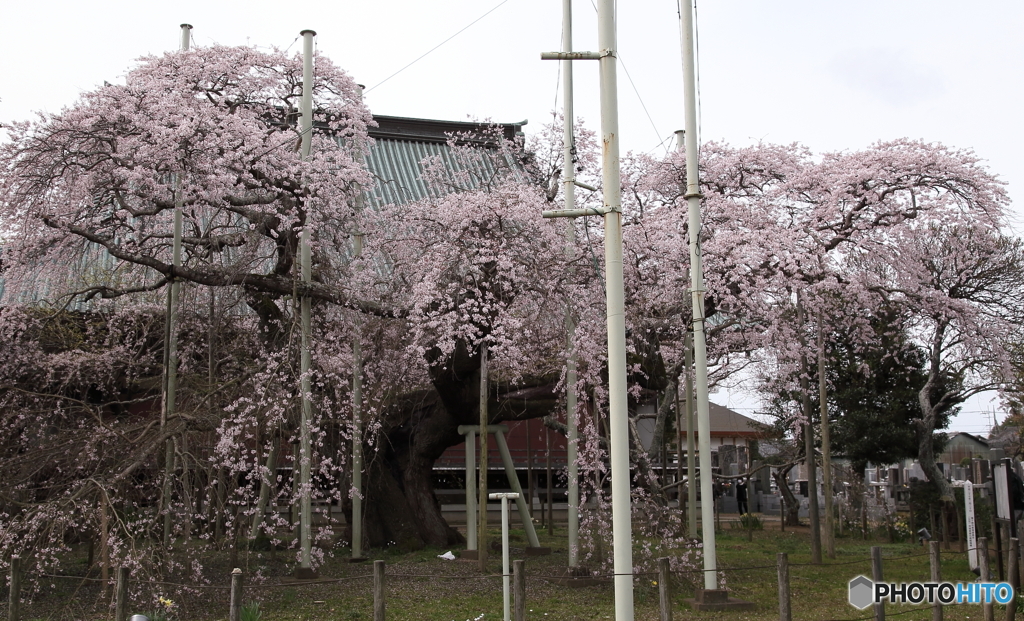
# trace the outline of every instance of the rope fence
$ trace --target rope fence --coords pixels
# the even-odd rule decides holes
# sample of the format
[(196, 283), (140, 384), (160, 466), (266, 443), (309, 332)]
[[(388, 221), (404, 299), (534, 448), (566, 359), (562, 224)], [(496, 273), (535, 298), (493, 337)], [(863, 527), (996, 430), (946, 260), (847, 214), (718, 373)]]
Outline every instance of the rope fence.
[[(826, 568), (870, 563), (874, 583), (883, 583), (882, 563), (901, 563), (911, 559), (930, 557), (931, 582), (940, 582), (940, 543), (932, 540), (928, 553), (884, 557), (880, 546), (871, 547), (871, 557), (845, 561), (821, 563), (789, 563), (787, 553), (778, 553), (776, 564), (729, 567), (719, 567), (715, 569), (685, 568), (670, 569), (668, 557), (658, 559), (658, 571), (595, 574), (579, 577), (566, 574), (526, 573), (524, 563), (518, 560), (512, 573), (494, 573), (479, 575), (446, 575), (411, 573), (386, 573), (384, 560), (374, 561), (373, 572), (350, 576), (281, 582), (257, 582), (244, 586), (241, 569), (232, 570), (229, 584), (194, 584), (131, 577), (128, 567), (119, 567), (114, 580), (86, 576), (46, 573), (35, 574), (38, 578), (109, 584), (115, 585), (115, 621), (128, 621), (128, 584), (147, 585), (201, 590), (228, 591), (230, 603), (228, 621), (240, 621), (241, 597), (244, 589), (289, 588), (373, 580), (374, 621), (386, 621), (385, 580), (492, 580), (512, 578), (516, 586), (516, 597), (525, 598), (525, 578), (549, 581), (577, 580), (581, 578), (599, 583), (622, 575), (637, 578), (658, 578), (650, 584), (658, 586), (661, 619), (671, 621), (672, 600), (670, 593), (672, 580), (704, 574), (709, 571), (731, 573), (772, 570), (777, 572), (780, 621), (793, 621), (789, 582), (789, 570), (798, 567)], [(885, 612), (885, 602), (868, 604), (875, 607), (873, 614), (829, 621), (883, 621), (886, 616), (895, 617), (931, 610), (934, 619), (941, 620), (941, 602), (894, 612)], [(16, 556), (11, 559), (10, 591), (8, 621), (20, 621), (20, 586), (22, 577), (20, 559)], [(982, 581), (990, 580), (988, 557), (995, 548), (989, 547), (986, 538), (979, 538), (977, 546), (956, 555), (972, 552), (987, 552), (978, 555)], [(1011, 539), (1009, 549), (1009, 579), (1014, 586), (1019, 583), (1019, 547), (1016, 539)], [(916, 603), (907, 599), (901, 595), (902, 603)], [(986, 610), (985, 619), (991, 619), (991, 612)], [(516, 610), (524, 610), (526, 606), (517, 604)], [(1008, 619), (1012, 619), (1012, 613), (1008, 604)], [(700, 602), (700, 590), (694, 602)], [(987, 603), (984, 607), (989, 610), (993, 604)], [(524, 621), (517, 616), (515, 621)], [(1015, 599), (1012, 605), (1015, 613)]]

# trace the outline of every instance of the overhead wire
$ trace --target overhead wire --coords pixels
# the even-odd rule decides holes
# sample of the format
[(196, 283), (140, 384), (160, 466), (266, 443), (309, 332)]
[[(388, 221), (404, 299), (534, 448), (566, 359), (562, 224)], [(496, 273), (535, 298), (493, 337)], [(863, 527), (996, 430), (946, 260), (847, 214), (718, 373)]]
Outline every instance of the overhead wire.
[[(630, 74), (622, 56), (621, 51), (616, 50), (616, 55), (631, 86), (638, 99), (643, 110), (655, 133), (659, 138), (663, 135), (658, 129), (639, 91)], [(598, 11), (594, 0), (589, 0), (596, 13)], [(665, 142), (664, 140), (657, 145), (660, 146)], [(617, 15), (617, 1), (615, 10)], [(668, 153), (668, 148), (665, 152)]]
[(502, 0), (501, 2), (469, 24), (409, 63), (380, 82), (365, 90), (364, 94), (368, 93), (404, 71), (414, 64), (442, 46), (492, 13), (503, 5), (509, 0)]

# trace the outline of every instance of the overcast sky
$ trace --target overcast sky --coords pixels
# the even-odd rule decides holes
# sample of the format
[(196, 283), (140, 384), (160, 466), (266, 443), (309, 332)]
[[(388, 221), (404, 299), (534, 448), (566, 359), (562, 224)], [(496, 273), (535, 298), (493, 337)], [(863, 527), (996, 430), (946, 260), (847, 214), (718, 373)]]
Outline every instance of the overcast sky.
[[(1020, 119), (1024, 89), (1024, 2), (1004, 0), (967, 3), (944, 0), (862, 0), (844, 3), (818, 0), (726, 0), (698, 3), (698, 23), (702, 138), (741, 145), (759, 141), (803, 143), (815, 151), (856, 150), (879, 140), (909, 137), (974, 149), (1009, 186), (1010, 195), (1024, 206), (1024, 126)], [(528, 132), (551, 120), (551, 110), (561, 106), (558, 62), (538, 60), (540, 52), (560, 50), (561, 2), (556, 0), (456, 0), (305, 3), (207, 0), (158, 3), (100, 1), (6, 2), (3, 12), (4, 34), (0, 43), (0, 122), (25, 119), (37, 110), (57, 111), (104, 81), (117, 82), (137, 57), (177, 49), (179, 23), (192, 23), (194, 45), (243, 44), (299, 49), (298, 32), (307, 28), (318, 31), (317, 48), (367, 87), (366, 103), (378, 114), (454, 120), (485, 119), (507, 122), (529, 119)], [(675, 0), (621, 2), (618, 20), (620, 130), (623, 149), (656, 152), (683, 122), (679, 32)], [(596, 62), (579, 62), (576, 71), (576, 112), (595, 130), (599, 129)], [(590, 0), (575, 0), (574, 49), (596, 50), (596, 12)], [(954, 423), (956, 429), (978, 433), (988, 431), (987, 401), (976, 399)], [(472, 26), (394, 77), (388, 77), (478, 19)], [(743, 409), (756, 404), (737, 399), (732, 405)]]

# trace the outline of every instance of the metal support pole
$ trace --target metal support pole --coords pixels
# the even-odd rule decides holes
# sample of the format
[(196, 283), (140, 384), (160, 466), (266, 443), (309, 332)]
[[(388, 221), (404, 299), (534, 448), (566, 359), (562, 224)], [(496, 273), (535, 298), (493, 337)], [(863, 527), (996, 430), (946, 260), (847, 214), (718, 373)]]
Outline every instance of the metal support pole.
[[(579, 529), (579, 476), (577, 460), (578, 442), (577, 399), (576, 391), (577, 377), (577, 363), (574, 343), (575, 323), (571, 308), (567, 303), (565, 321), (568, 354), (566, 374), (566, 408), (568, 477), (567, 481), (568, 503), (567, 511), (568, 549), (568, 567), (575, 568), (579, 563), (578, 535)], [(573, 64), (570, 59), (561, 60), (563, 79), (563, 174), (564, 202), (566, 209), (575, 209), (575, 163), (573, 88)], [(562, 0), (562, 52), (572, 53), (572, 0)], [(575, 223), (571, 219), (566, 226), (566, 255), (572, 257), (575, 246)]]
[(466, 500), (467, 550), (477, 550), (477, 527), (476, 466), (476, 433), (471, 430), (466, 432)]
[[(363, 468), (363, 427), (362, 423), (363, 383), (362, 321), (358, 316), (353, 325), (353, 368), (352, 391), (353, 423), (352, 454), (352, 487), (355, 492), (352, 499), (352, 560), (365, 560), (362, 554), (363, 536), (363, 484), (362, 480)], [(362, 232), (358, 231), (353, 234), (353, 258), (358, 258), (363, 251), (364, 237)], [(354, 158), (359, 164), (366, 164), (361, 143), (356, 143)], [(356, 213), (361, 212), (364, 206), (363, 194), (358, 194), (355, 200)], [(362, 102), (363, 87), (359, 84), (359, 98)]]
[(608, 338), (609, 422), (612, 499), (612, 520), (615, 617), (615, 621), (630, 621), (634, 619), (629, 447), (627, 399), (621, 203), (617, 95), (616, 26), (613, 0), (597, 0), (599, 52), (543, 53), (541, 59), (587, 59), (599, 61), (602, 141), (603, 148), (602, 169), (603, 206), (598, 209), (559, 210), (544, 212), (544, 217), (573, 217), (599, 214), (604, 216), (605, 234), (606, 309)]
[[(312, 424), (312, 416), (310, 395), (311, 387), (310, 375), (311, 365), (311, 322), (310, 299), (308, 295), (303, 295), (300, 302), (301, 328), (300, 390), (301, 394), (300, 451), (298, 458), (300, 470), (300, 568), (307, 578), (311, 570), (311, 512), (311, 445), (310, 428)], [(312, 131), (313, 39), (316, 33), (311, 30), (303, 30), (300, 34), (303, 38), (303, 74), (301, 130), (301, 155), (304, 160), (310, 157)], [(305, 218), (300, 236), (300, 269), (302, 283), (311, 283), (311, 254), (310, 245), (312, 232), (308, 204), (305, 208)]]
[(701, 198), (698, 167), (698, 149), (692, 0), (683, 0), (680, 7), (685, 100), (686, 190), (690, 255), (696, 402), (698, 422), (701, 497), (705, 590), (717, 589), (717, 562), (714, 524), (710, 438), (706, 345), (704, 329), (705, 293), (700, 242), (701, 221), (700, 212)]
[(687, 439), (687, 491), (688, 535), (693, 538), (697, 538), (697, 486), (698, 482), (696, 464), (696, 445), (693, 394), (693, 384), (691, 370), (693, 365), (692, 356), (692, 340), (690, 332), (687, 332), (684, 343), (686, 368), (684, 373), (685, 383), (685, 408)]
[(501, 430), (493, 431), (510, 486), (516, 495), (510, 497), (515, 499), (520, 517), (527, 535), (530, 546), (536, 548), (540, 547), (539, 541), (527, 503), (522, 491), (504, 435)]
[(547, 514), (546, 521), (549, 537), (554, 535), (553, 512), (553, 478), (551, 452), (550, 429), (545, 426), (546, 466), (546, 504)]
[(824, 542), (827, 556), (831, 559), (836, 559), (835, 538), (835, 518), (833, 514), (833, 492), (830, 430), (827, 401), (827, 388), (824, 340), (823, 314), (818, 312), (818, 342), (819, 404), (821, 420), (821, 441), (823, 478), (824, 510), (825, 514), (824, 527)]
[(614, 593), (615, 621), (632, 621), (634, 617), (631, 515), (631, 487), (627, 401), (621, 198), (617, 96), (616, 20), (614, 0), (598, 0), (598, 36), (603, 157), (602, 162), (602, 179), (605, 234), (606, 302), (608, 340), (609, 420), (612, 502)]
[[(178, 359), (178, 337), (177, 332), (180, 283), (176, 277), (176, 271), (181, 265), (182, 241), (182, 217), (183, 203), (180, 173), (174, 172), (172, 178), (174, 201), (172, 241), (172, 264), (173, 268), (168, 291), (165, 339), (167, 350), (165, 360), (167, 365), (163, 415), (161, 421), (161, 427), (165, 426), (176, 410), (176, 398)], [(172, 493), (172, 479), (174, 471), (174, 451), (173, 440), (169, 438), (165, 441), (164, 478), (161, 495), (163, 519), (163, 530), (162, 541), (164, 546), (169, 546), (172, 521), (170, 510), (170, 501)], [(180, 51), (189, 51), (192, 25), (181, 23)]]
[(493, 493), (488, 495), (490, 499), (497, 499), (501, 501), (502, 539), (502, 562), (503, 574), (502, 578), (503, 586), (504, 621), (511, 621), (510, 580), (510, 557), (508, 533), (509, 527), (509, 511), (508, 502), (509, 498), (518, 500), (522, 495), (519, 493)]
[(352, 462), (352, 486), (355, 492), (352, 497), (352, 519), (351, 530), (352, 534), (351, 555), (353, 559), (362, 559), (363, 529), (362, 492), (363, 492), (362, 477), (363, 464), (361, 411), (362, 407), (362, 360), (361, 337), (357, 326), (353, 342), (353, 388), (352, 393), (353, 415)]
[(479, 467), (479, 502), (477, 544), (479, 569), (485, 573), (488, 552), (487, 537), (487, 501), (488, 497), (487, 486), (488, 464), (488, 425), (489, 421), (488, 408), (488, 393), (487, 346), (485, 342), (480, 344), (480, 376), (479, 428), (480, 444)]

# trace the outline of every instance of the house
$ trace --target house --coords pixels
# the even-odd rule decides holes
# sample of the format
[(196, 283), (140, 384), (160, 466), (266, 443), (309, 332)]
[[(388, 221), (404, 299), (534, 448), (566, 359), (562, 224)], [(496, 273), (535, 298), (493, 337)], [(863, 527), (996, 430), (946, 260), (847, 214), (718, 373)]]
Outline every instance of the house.
[(950, 437), (942, 453), (937, 457), (936, 461), (951, 466), (960, 466), (964, 461), (974, 458), (991, 459), (990, 445), (988, 441), (982, 437), (964, 432), (957, 432)]

